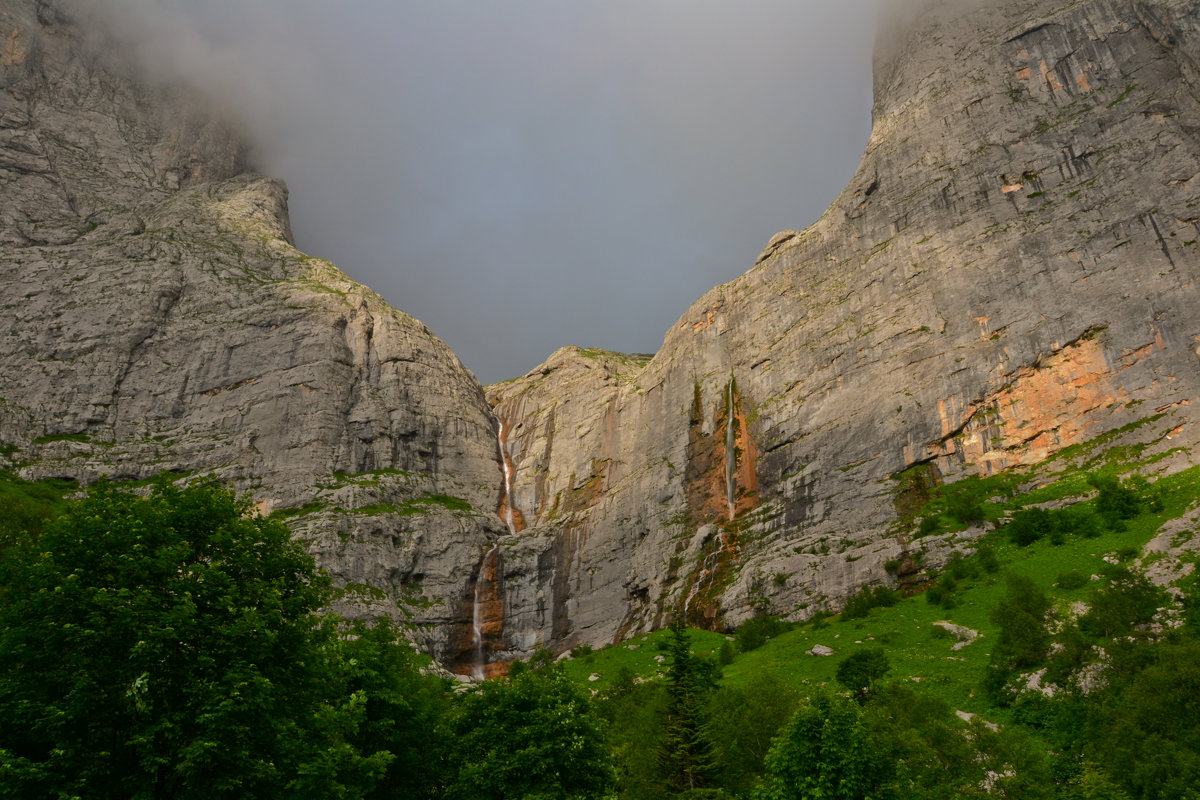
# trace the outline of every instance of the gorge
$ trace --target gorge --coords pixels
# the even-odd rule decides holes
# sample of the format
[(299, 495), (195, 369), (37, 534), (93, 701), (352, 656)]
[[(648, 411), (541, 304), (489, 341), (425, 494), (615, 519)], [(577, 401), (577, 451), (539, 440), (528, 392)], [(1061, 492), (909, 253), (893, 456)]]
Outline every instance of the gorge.
[(857, 174), (813, 227), (777, 234), (743, 275), (697, 299), (649, 356), (565, 346), (527, 374), (484, 388), (423, 325), (293, 244), (283, 183), (248, 170), (242, 140), (182, 90), (138, 83), (114, 54), (90, 50), (77, 23), (53, 3), (20, 0), (0, 7), (0, 301), (11, 324), (0, 339), (0, 465), (27, 476), (140, 481), (167, 470), (187, 481), (209, 476), (252, 494), (261, 512), (281, 514), (342, 590), (335, 610), (349, 617), (392, 616), (423, 650), (461, 674), (488, 678), (542, 646), (557, 652), (620, 641), (684, 615), (690, 624), (719, 630), (767, 613), (802, 619), (838, 607), (862, 586), (895, 582), (885, 565), (915, 555), (935, 566), (970, 544), (971, 532), (923, 537), (903, 506), (914, 468), (930, 482), (962, 480), (1039, 463), (1066, 447), (1153, 417), (1134, 433), (1167, 473), (1196, 464), (1191, 402), (1200, 394), (1200, 211), (1199, 6), (1191, 0), (932, 3), (876, 54), (873, 131)]

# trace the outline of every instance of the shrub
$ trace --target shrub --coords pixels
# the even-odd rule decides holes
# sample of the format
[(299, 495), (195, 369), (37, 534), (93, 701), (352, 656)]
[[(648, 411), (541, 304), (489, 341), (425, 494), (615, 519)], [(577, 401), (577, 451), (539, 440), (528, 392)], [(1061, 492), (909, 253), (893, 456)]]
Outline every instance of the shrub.
[(1078, 570), (1073, 570), (1059, 575), (1055, 584), (1058, 588), (1066, 590), (1072, 590), (1080, 588), (1086, 585), (1091, 580), (1088, 574)]
[(957, 606), (956, 590), (958, 581), (949, 573), (942, 575), (939, 580), (926, 590), (926, 599), (930, 604), (939, 606), (946, 609), (951, 609)]
[(1128, 634), (1137, 626), (1146, 624), (1152, 621), (1159, 607), (1167, 602), (1164, 592), (1143, 576), (1123, 568), (1114, 569), (1109, 585), (1097, 591), (1088, 614), (1079, 619), (1079, 629), (1086, 634), (1096, 637), (1108, 637)]
[(1141, 498), (1133, 486), (1142, 485), (1132, 479), (1124, 483), (1114, 476), (1101, 476), (1094, 474), (1089, 476), (1088, 482), (1100, 491), (1096, 500), (1096, 513), (1104, 520), (1108, 527), (1114, 530), (1124, 530), (1124, 520), (1135, 518), (1141, 512)]
[(974, 496), (967, 494), (958, 494), (949, 499), (947, 510), (950, 516), (962, 524), (967, 526), (984, 520), (984, 510), (981, 502)]
[(1103, 526), (1101, 520), (1094, 511), (1083, 505), (1073, 505), (1055, 512), (1056, 526), (1064, 532), (1088, 538), (1098, 537), (1103, 531)]
[(872, 587), (864, 587), (848, 599), (842, 613), (842, 618), (847, 620), (864, 617), (874, 608), (896, 605), (900, 596), (893, 590), (884, 586)]
[(993, 549), (988, 546), (981, 546), (976, 553), (976, 558), (980, 566), (986, 572), (990, 574), (996, 573), (1000, 567), (999, 561)]
[(843, 659), (839, 664), (836, 671), (836, 679), (861, 701), (867, 697), (875, 686), (890, 670), (890, 664), (882, 648), (872, 648), (857, 651)]
[(769, 639), (789, 630), (793, 627), (791, 623), (781, 620), (776, 616), (768, 615), (749, 620), (737, 629), (735, 636), (739, 650), (743, 653), (749, 652), (762, 646)]
[(1049, 512), (1043, 509), (1023, 509), (1017, 512), (1010, 523), (1005, 526), (1005, 530), (1013, 542), (1019, 546), (1025, 547), (1040, 539), (1053, 531), (1055, 526), (1055, 521)]

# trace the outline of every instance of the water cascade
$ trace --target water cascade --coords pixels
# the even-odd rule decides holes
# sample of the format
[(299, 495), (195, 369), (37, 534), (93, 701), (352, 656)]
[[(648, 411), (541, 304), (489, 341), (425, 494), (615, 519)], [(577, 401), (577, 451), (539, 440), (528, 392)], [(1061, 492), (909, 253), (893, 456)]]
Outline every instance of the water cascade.
[(488, 604), (494, 602), (487, 589), (489, 568), (492, 572), (491, 581), (494, 585), (499, 580), (498, 555), (499, 544), (496, 543), (488, 550), (481, 561), (474, 588), (472, 615), (472, 646), (473, 656), (471, 664), (471, 676), (477, 680), (483, 680), (485, 676), (485, 667), (487, 660), (484, 643), (484, 627), (487, 621)]
[(700, 593), (706, 582), (710, 587), (715, 577), (715, 573), (718, 566), (720, 557), (726, 546), (726, 534), (724, 530), (717, 530), (717, 542), (712, 552), (705, 556), (702, 562), (691, 591), (684, 604), (685, 610)]
[(515, 509), (512, 496), (512, 486), (514, 471), (507, 449), (505, 420), (499, 419), (498, 431), (497, 435), (503, 473), (503, 493), (499, 513), (506, 525), (510, 535), (518, 533), (524, 526), (519, 511)]
[(735, 504), (736, 476), (737, 463), (736, 458), (736, 443), (734, 397), (734, 381), (731, 376), (728, 386), (727, 403), (727, 422), (725, 434), (725, 480), (729, 519), (734, 520), (736, 509)]

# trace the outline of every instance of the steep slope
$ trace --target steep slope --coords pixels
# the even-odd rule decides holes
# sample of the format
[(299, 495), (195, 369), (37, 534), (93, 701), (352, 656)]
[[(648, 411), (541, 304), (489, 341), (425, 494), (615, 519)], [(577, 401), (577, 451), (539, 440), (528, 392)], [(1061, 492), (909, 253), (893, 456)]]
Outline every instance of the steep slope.
[(919, 463), (933, 480), (951, 480), (1037, 462), (1058, 449), (1158, 412), (1162, 449), (1196, 444), (1190, 404), (1200, 393), (1200, 311), (1196, 283), (1200, 267), (1200, 106), (1197, 99), (1197, 4), (1189, 2), (1033, 2), (934, 3), (877, 56), (873, 130), (862, 164), (848, 187), (812, 228), (776, 235), (747, 274), (702, 296), (667, 334), (661, 350), (644, 366), (609, 355), (564, 350), (520, 379), (489, 387), (489, 399), (508, 426), (515, 501), (529, 527), (505, 541), (506, 646), (515, 654), (541, 641), (601, 643), (651, 628), (682, 609), (691, 621), (716, 627), (768, 611), (801, 617), (834, 605), (863, 583), (889, 580), (882, 564), (910, 547), (928, 549), (934, 561), (950, 541), (912, 542), (912, 520), (898, 518), (902, 471)]
[(218, 478), (252, 494), (262, 512), (288, 508), (291, 524), (346, 593), (338, 609), (350, 614), (384, 614), (412, 622), (415, 638), (447, 660), (448, 635), (469, 620), (471, 586), (488, 541), (505, 529), (495, 512), (503, 485), (494, 422), (477, 381), (429, 330), (323, 261), (305, 256), (292, 246), (283, 183), (244, 170), (243, 148), (237, 134), (211, 114), (208, 104), (178, 87), (149, 89), (100, 41), (91, 41), (54, 4), (28, 1), (0, 6), (0, 301), (6, 320), (0, 346), (0, 453), (26, 477), (143, 479), (164, 470)]

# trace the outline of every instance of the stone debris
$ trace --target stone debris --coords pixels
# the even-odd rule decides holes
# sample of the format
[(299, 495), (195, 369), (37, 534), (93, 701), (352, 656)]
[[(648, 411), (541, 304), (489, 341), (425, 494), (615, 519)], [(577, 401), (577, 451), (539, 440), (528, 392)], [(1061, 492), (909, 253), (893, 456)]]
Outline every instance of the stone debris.
[[(974, 713), (961, 710), (955, 710), (956, 716), (962, 720), (969, 723), (978, 716)], [(983, 722), (984, 726), (993, 731), (999, 731), (1000, 727), (998, 724), (984, 720)]]
[(946, 630), (953, 634), (957, 639), (956, 643), (952, 646), (952, 650), (959, 650), (969, 645), (979, 637), (979, 632), (964, 626), (955, 624), (948, 621), (934, 621), (933, 625)]

